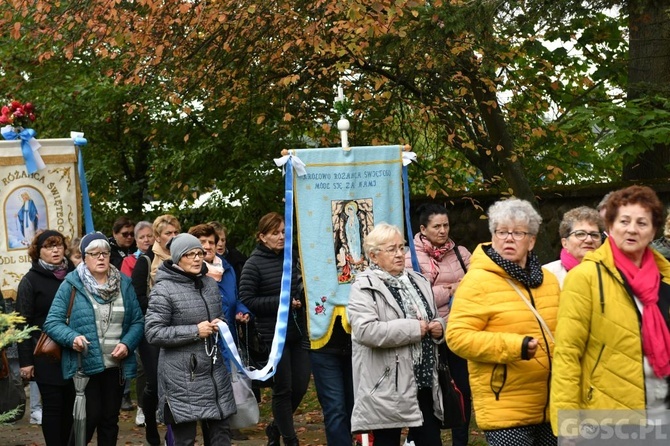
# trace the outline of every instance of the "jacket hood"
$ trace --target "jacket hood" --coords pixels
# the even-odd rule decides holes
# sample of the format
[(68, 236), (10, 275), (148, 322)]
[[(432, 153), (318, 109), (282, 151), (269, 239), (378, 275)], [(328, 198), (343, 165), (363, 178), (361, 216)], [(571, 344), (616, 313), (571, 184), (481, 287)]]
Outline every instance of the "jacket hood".
[(157, 284), (163, 280), (168, 280), (181, 283), (192, 283), (196, 289), (202, 288), (202, 280), (208, 270), (204, 262), (201, 271), (197, 276), (177, 268), (174, 264), (172, 260), (164, 260), (159, 267), (156, 276), (155, 284)]

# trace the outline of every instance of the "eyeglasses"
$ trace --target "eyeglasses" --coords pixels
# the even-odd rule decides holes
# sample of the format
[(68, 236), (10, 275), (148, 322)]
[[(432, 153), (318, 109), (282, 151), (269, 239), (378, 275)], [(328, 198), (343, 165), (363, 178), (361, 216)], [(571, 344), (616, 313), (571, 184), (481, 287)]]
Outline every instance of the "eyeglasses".
[(409, 251), (409, 247), (407, 246), (402, 245), (400, 246), (392, 246), (387, 248), (381, 249), (380, 248), (380, 252), (384, 252), (391, 255), (394, 255), (399, 252), (403, 255)]
[(89, 256), (96, 258), (106, 258), (110, 256), (110, 252), (108, 251), (102, 251), (100, 252), (87, 252), (86, 255)]
[(578, 240), (582, 241), (586, 240), (587, 236), (592, 238), (591, 239), (595, 241), (600, 241), (601, 239), (601, 233), (599, 232), (589, 232), (581, 230), (578, 230), (570, 232), (566, 238), (572, 235)]
[(132, 232), (122, 232), (119, 234), (125, 238), (129, 238), (134, 236), (134, 233)]
[(184, 254), (183, 257), (185, 257), (190, 260), (192, 260), (196, 258), (204, 258), (206, 252), (199, 250), (195, 251), (191, 251)]
[(501, 240), (505, 240), (507, 239), (510, 234), (514, 240), (518, 241), (524, 239), (529, 233), (530, 232), (518, 231), (513, 231), (495, 230), (494, 233), (497, 238)]
[(58, 251), (62, 249), (64, 250), (66, 248), (62, 245), (53, 245), (49, 246), (42, 246), (42, 249), (53, 251), (55, 250)]

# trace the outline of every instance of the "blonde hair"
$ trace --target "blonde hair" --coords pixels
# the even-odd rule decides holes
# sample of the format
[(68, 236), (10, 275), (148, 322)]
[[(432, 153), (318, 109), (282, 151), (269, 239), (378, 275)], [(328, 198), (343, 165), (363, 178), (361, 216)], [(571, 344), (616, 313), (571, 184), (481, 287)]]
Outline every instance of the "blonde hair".
[(397, 226), (389, 224), (385, 222), (380, 222), (379, 224), (375, 225), (373, 229), (366, 235), (363, 244), (364, 251), (367, 257), (370, 258), (370, 254), (380, 251), (382, 245), (388, 242), (397, 236), (404, 240), (402, 232)]

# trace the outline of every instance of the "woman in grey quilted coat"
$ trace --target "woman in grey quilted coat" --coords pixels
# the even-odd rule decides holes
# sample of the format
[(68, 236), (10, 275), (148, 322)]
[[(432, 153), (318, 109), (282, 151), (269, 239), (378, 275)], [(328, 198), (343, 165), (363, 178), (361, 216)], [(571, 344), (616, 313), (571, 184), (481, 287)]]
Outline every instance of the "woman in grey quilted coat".
[(160, 347), (158, 366), (159, 417), (167, 424), (171, 424), (176, 446), (194, 445), (197, 422), (203, 421), (210, 445), (231, 445), (228, 419), (236, 410), (229, 373), (223, 363), (222, 356), (218, 348), (218, 324), (223, 318), (217, 282), (205, 275), (206, 269), (203, 264), (204, 254), (200, 241), (190, 234), (179, 234), (169, 243), (171, 258), (160, 264), (156, 277), (156, 283), (151, 292), (146, 316), (145, 335), (150, 344)]

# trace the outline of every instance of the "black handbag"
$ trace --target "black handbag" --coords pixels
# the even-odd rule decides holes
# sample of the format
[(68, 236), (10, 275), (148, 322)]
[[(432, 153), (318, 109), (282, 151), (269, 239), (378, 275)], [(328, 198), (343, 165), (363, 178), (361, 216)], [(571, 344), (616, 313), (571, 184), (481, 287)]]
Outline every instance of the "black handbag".
[(0, 414), (4, 414), (7, 412), (18, 409), (12, 417), (2, 421), (6, 423), (12, 423), (21, 420), (25, 414), (26, 396), (22, 380), (14, 374), (10, 368), (6, 355), (5, 350), (1, 350), (0, 367)]
[(463, 395), (456, 385), (451, 375), (448, 363), (446, 343), (440, 343), (437, 348), (438, 354), (438, 361), (437, 368), (439, 385), (442, 391), (443, 413), (443, 420), (441, 426), (442, 429), (450, 429), (463, 426), (466, 422), (465, 408)]

